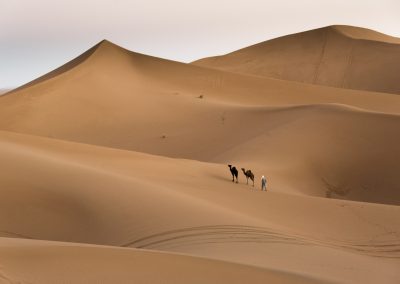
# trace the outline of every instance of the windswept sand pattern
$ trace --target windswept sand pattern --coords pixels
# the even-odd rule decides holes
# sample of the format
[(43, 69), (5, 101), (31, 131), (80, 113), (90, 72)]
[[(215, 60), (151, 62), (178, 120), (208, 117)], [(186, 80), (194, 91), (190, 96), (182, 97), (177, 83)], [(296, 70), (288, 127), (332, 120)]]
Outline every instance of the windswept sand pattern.
[(164, 250), (176, 246), (187, 246), (199, 244), (215, 243), (246, 242), (263, 243), (280, 242), (290, 244), (307, 244), (296, 238), (266, 230), (266, 229), (256, 227), (231, 225), (221, 225), (217, 226), (208, 226), (188, 228), (177, 230), (169, 231), (136, 240), (122, 246), (128, 246), (137, 248), (156, 249)]
[(258, 227), (231, 225), (220, 225), (216, 226), (206, 226), (180, 229), (165, 232), (138, 239), (122, 245), (124, 247), (130, 247), (148, 249), (167, 250), (179, 247), (187, 247), (199, 245), (203, 245), (223, 243), (248, 243), (271, 244), (275, 243), (291, 245), (325, 246), (338, 249), (343, 249), (366, 255), (389, 258), (400, 258), (400, 242), (377, 242), (371, 241), (366, 243), (355, 241), (335, 241), (327, 239), (323, 240), (310, 237), (304, 237), (290, 234), (280, 233), (275, 230), (269, 230), (265, 228)]

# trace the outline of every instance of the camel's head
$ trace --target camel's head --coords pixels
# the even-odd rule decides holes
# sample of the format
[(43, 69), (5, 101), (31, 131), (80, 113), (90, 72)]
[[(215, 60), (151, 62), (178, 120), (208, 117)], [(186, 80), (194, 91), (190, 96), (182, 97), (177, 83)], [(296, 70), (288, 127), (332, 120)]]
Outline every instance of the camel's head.
[(228, 167), (231, 168), (233, 166), (229, 164)]
[(245, 168), (241, 168), (242, 171), (245, 171)]

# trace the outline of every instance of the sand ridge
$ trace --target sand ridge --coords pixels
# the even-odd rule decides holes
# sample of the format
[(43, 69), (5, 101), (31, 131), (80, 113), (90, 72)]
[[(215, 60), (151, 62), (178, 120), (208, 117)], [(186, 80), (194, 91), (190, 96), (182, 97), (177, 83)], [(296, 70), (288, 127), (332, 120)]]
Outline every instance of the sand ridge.
[(5, 89), (0, 89), (0, 95), (2, 95), (10, 91), (11, 90)]
[(369, 29), (351, 26), (341, 25), (333, 25), (335, 26), (331, 26), (331, 28), (347, 36), (355, 39), (366, 40), (396, 44), (400, 44), (400, 39), (396, 37), (394, 37)]

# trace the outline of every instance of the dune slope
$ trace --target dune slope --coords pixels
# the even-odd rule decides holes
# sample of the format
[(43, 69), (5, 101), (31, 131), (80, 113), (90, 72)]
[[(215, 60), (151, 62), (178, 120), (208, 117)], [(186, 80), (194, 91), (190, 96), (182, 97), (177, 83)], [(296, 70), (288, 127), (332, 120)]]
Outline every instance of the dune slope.
[[(271, 107), (276, 94), (259, 94), (260, 85), (251, 85), (252, 80), (264, 85), (270, 93), (270, 82), (280, 82), (282, 89), (277, 100), (289, 104), (328, 102), (337, 98), (341, 98), (341, 94), (318, 93), (292, 95), (281, 81), (236, 75), (158, 59), (130, 52), (107, 42), (102, 42), (79, 60), (80, 64), (62, 66), (63, 73), (10, 93), (0, 99), (0, 129), (72, 141), (173, 157), (225, 163), (238, 163), (240, 167), (251, 168), (258, 177), (266, 173), (274, 186), (284, 192), (399, 205), (400, 199), (398, 187), (399, 134), (397, 130), (400, 116), (369, 112), (349, 107), (328, 104), (291, 107)], [(349, 104), (377, 107), (382, 111), (400, 109), (400, 101), (396, 95), (346, 92), (343, 96)], [(239, 89), (230, 94), (236, 84), (223, 84), (202, 98), (196, 98), (195, 93), (204, 75), (212, 77), (220, 75), (255, 90), (254, 96)], [(298, 144), (292, 148), (293, 140)]]
[[(396, 268), (399, 264), (398, 246), (399, 218), (399, 207), (283, 194), (275, 190), (266, 193), (254, 190), (246, 185), (230, 183), (226, 165), (206, 163), (168, 158), (31, 136), (2, 132), (2, 140), (0, 219), (0, 236), (5, 237), (62, 241), (147, 249), (181, 253), (255, 266), (279, 272), (284, 275), (302, 275), (299, 279), (308, 278), (344, 283), (364, 282), (372, 283), (385, 278), (387, 283), (394, 283), (399, 276)], [(23, 244), (21, 252), (13, 245), (6, 250), (7, 254), (1, 254), (0, 262), (4, 268), (10, 254), (16, 260), (20, 254), (42, 252), (47, 259), (47, 249), (36, 249), (34, 244), (28, 246), (33, 248), (26, 251)], [(92, 256), (90, 251), (77, 248), (76, 255), (80, 255), (89, 262)], [(67, 252), (56, 248), (50, 255), (61, 253), (62, 259)]]
[(207, 58), (196, 61), (192, 64), (200, 66), (205, 66), (223, 70), (295, 81), (341, 88), (364, 90), (400, 94), (399, 76), (400, 67), (400, 39), (392, 37), (366, 29), (348, 26), (330, 26), (327, 27), (282, 37), (264, 42), (221, 56)]

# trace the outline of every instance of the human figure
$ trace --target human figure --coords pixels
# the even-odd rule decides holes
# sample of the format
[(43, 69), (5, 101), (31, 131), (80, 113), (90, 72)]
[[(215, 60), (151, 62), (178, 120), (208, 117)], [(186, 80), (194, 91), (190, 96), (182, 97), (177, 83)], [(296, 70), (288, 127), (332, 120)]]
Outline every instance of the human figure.
[(266, 184), (267, 182), (265, 177), (264, 174), (261, 178), (261, 189), (262, 191), (266, 191)]

